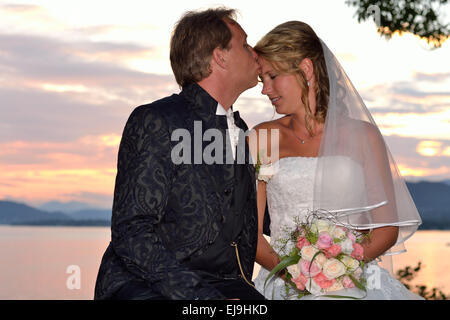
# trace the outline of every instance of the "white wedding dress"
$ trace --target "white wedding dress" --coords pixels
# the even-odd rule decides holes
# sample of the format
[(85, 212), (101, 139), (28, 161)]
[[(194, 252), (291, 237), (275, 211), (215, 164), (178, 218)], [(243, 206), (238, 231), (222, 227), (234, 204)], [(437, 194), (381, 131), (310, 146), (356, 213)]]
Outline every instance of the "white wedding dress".
[[(270, 228), (271, 233), (270, 244), (281, 255), (280, 249), (277, 245), (277, 239), (286, 238), (285, 228), (291, 229), (295, 226), (294, 217), (305, 217), (308, 211), (312, 206), (314, 180), (317, 158), (309, 157), (287, 157), (279, 160), (274, 167), (275, 169), (273, 176), (267, 182), (267, 201), (271, 221)], [(367, 287), (367, 295), (362, 291), (356, 288), (339, 290), (329, 294), (356, 297), (372, 300), (400, 300), (421, 299), (423, 298), (407, 290), (405, 286), (390, 275), (387, 270), (379, 266), (377, 262), (373, 261), (365, 266), (366, 275), (377, 275), (376, 281)], [(291, 290), (292, 294), (288, 296), (286, 292), (285, 282), (281, 279), (276, 277), (269, 281), (264, 290), (264, 283), (269, 273), (265, 268), (261, 267), (260, 271), (254, 281), (257, 290), (268, 299), (272, 300), (297, 299), (297, 295)], [(343, 170), (340, 174), (358, 169), (349, 161), (343, 161)], [(308, 295), (301, 299), (331, 299), (323, 296)], [(289, 252), (293, 244), (286, 247), (284, 252)], [(353, 196), (358, 191), (353, 190)]]

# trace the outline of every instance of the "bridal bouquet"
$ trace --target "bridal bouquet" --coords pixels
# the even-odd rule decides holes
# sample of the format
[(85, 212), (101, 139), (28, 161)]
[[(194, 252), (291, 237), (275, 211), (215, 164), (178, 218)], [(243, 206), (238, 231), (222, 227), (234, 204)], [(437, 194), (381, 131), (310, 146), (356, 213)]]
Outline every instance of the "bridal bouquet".
[(295, 230), (286, 230), (288, 238), (283, 241), (284, 245), (290, 242), (295, 244), (289, 254), (281, 257), (281, 261), (268, 275), (264, 285), (277, 273), (286, 268), (287, 293), (289, 293), (289, 284), (294, 287), (299, 297), (310, 294), (319, 295), (336, 298), (356, 298), (353, 297), (333, 295), (329, 293), (346, 288), (356, 287), (364, 291), (366, 283), (363, 274), (364, 263), (363, 258), (363, 248), (360, 244), (366, 236), (353, 230), (337, 225), (331, 220), (312, 213), (308, 218), (306, 223), (302, 223), (297, 220)]

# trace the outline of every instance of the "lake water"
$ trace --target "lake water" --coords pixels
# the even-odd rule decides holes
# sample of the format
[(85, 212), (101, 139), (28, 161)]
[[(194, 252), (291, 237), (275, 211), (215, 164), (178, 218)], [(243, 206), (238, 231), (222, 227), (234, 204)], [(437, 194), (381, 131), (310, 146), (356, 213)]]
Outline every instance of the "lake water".
[[(0, 225), (0, 299), (92, 299), (97, 274), (102, 255), (110, 240), (110, 229), (106, 227), (44, 227), (4, 226)], [(450, 231), (418, 231), (406, 244), (408, 252), (399, 256), (395, 261), (394, 270), (408, 265), (416, 266), (418, 261), (422, 261), (422, 269), (414, 283), (426, 284), (429, 288), (438, 287), (446, 293), (450, 293)], [(79, 283), (80, 287), (75, 286)]]

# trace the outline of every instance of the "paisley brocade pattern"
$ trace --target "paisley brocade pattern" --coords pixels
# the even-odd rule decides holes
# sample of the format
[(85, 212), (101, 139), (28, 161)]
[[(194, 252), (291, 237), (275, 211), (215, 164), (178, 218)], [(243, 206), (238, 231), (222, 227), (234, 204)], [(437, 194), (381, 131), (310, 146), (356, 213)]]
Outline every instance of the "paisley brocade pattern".
[[(173, 95), (150, 104), (137, 107), (130, 116), (125, 127), (119, 149), (111, 228), (112, 240), (103, 257), (98, 276), (95, 291), (95, 299), (108, 299), (125, 283), (133, 279), (143, 279), (155, 293), (155, 297), (162, 297), (172, 299), (222, 299), (223, 295), (183, 264), (183, 260), (193, 255), (201, 255), (217, 237), (231, 202), (223, 193), (234, 184), (233, 165), (219, 164), (210, 165), (202, 164), (185, 164), (175, 165), (171, 158), (171, 150), (177, 142), (171, 141), (171, 134), (175, 129), (184, 128), (194, 135), (193, 126), (194, 120), (203, 121), (203, 130), (216, 127), (214, 113), (208, 112), (211, 104), (210, 97), (205, 95), (197, 85), (189, 88), (184, 88), (181, 95)], [(245, 272), (251, 276), (256, 248), (256, 237), (257, 219), (255, 190), (246, 202), (246, 211), (242, 236), (244, 245), (239, 249)], [(254, 166), (248, 165), (250, 172)], [(246, 127), (241, 119), (240, 125)]]

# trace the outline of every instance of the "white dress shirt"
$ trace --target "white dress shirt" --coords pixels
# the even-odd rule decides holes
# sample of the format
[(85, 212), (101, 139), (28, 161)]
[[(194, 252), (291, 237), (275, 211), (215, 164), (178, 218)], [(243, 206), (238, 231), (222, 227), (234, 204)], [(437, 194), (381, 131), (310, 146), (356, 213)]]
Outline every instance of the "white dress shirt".
[(223, 106), (219, 103), (218, 104), (216, 111), (216, 115), (226, 115), (227, 118), (228, 132), (231, 143), (232, 149), (233, 159), (236, 159), (236, 148), (238, 144), (239, 136), (239, 128), (235, 125), (232, 107), (231, 107), (227, 110), (225, 110)]

